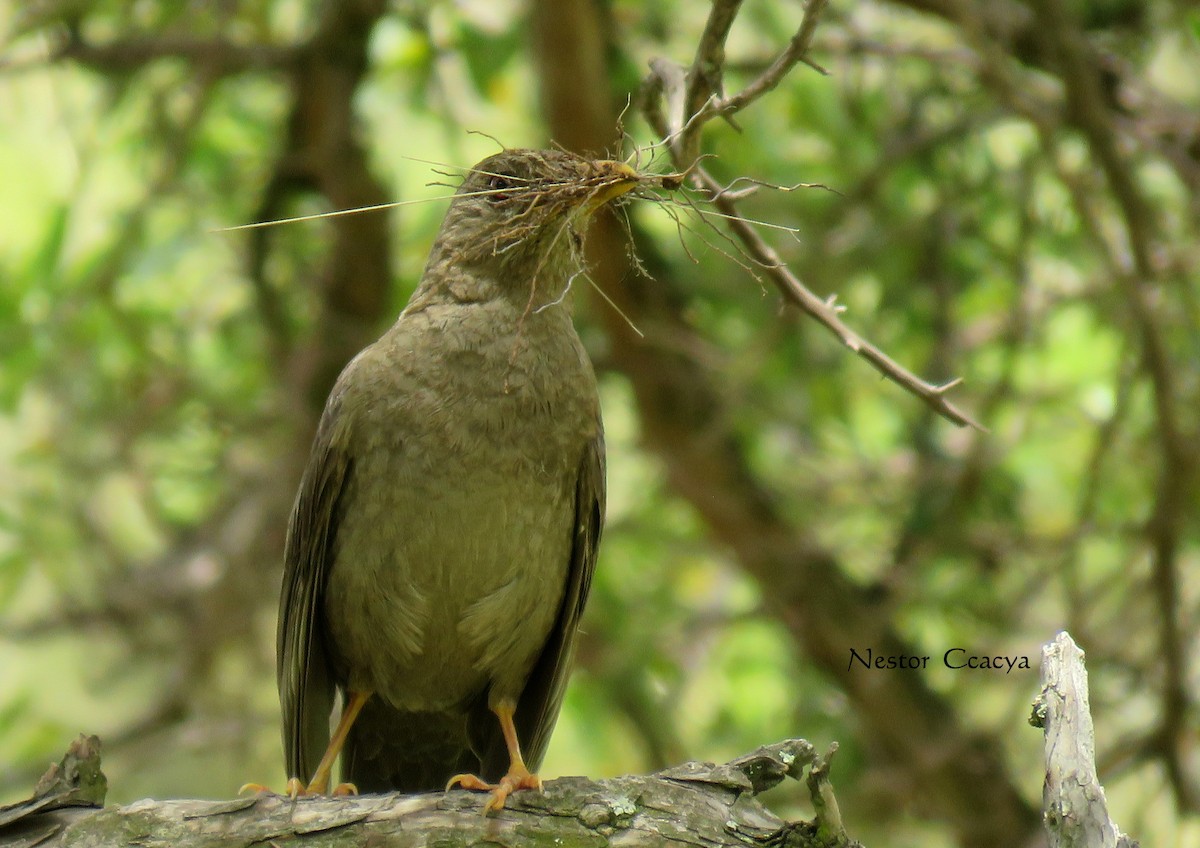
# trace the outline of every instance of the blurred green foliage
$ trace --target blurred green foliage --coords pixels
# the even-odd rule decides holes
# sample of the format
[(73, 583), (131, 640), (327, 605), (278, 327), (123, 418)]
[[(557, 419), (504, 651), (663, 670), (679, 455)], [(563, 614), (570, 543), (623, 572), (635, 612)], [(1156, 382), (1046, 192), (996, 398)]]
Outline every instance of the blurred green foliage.
[[(1141, 748), (1161, 717), (1163, 599), (1154, 582), (1152, 523), (1164, 476), (1188, 473), (1174, 532), (1177, 615), (1189, 665), (1187, 721), (1197, 727), (1200, 345), (1196, 193), (1153, 143), (1130, 155), (1131, 175), (1152, 206), (1158, 248), (1154, 319), (1174, 382), (1172, 405), (1193, 466), (1164, 468), (1162, 413), (1138, 324), (1099, 240), (1124, 248), (1120, 205), (1107, 191), (1086, 139), (1066, 128), (1048, 139), (980, 84), (975, 56), (953, 26), (884, 2), (830, 9), (813, 54), (833, 76), (798, 70), (772, 95), (704, 138), (713, 173), (778, 183), (819, 182), (834, 190), (760, 191), (741, 206), (746, 216), (795, 230), (769, 233), (782, 257), (822, 298), (836, 294), (852, 327), (929, 380), (967, 379), (954, 397), (991, 428), (987, 435), (953, 429), (758, 284), (730, 241), (692, 214), (682, 234), (665, 211), (646, 204), (629, 213), (687, 289), (686, 317), (708, 346), (693, 353), (711, 366), (759, 480), (860, 585), (886, 587), (890, 614), (916, 649), (939, 658), (949, 646), (1031, 656), (1063, 626), (1088, 650), (1102, 759), (1117, 820), (1146, 844), (1191, 845), (1200, 830), (1171, 803), (1162, 767)], [(0, 87), (0, 216), (0, 801), (18, 798), (79, 730), (103, 737), (112, 801), (149, 796), (226, 796), (247, 779), (282, 784), (273, 667), (277, 545), (315, 411), (298, 403), (248, 269), (249, 235), (216, 230), (254, 221), (282, 146), (292, 94), (284, 76), (256, 66), (224, 76), (178, 56), (119, 71), (54, 55), (72, 32), (97, 45), (127, 39), (215, 39), (245, 52), (289, 44), (316, 28), (322, 4), (289, 0), (198, 5), (189, 3), (0, 4), (8, 24)], [(870, 844), (872, 821), (889, 822), (903, 844), (944, 844), (935, 828), (908, 818), (890, 773), (837, 686), (811, 669), (787, 630), (764, 612), (762, 592), (666, 481), (658, 458), (645, 450), (628, 382), (610, 367), (590, 305), (580, 327), (601, 369), (610, 461), (610, 516), (577, 673), (544, 772), (612, 775), (691, 758), (721, 760), (791, 735), (843, 746), (835, 777), (852, 830)], [(354, 101), (369, 164), (392, 196), (404, 201), (445, 196), (443, 169), (465, 166), (495, 149), (482, 130), (511, 146), (544, 144), (522, 4), (395, 4), (372, 31), (368, 66)], [(1157, 1), (1139, 21), (1093, 9), (1088, 23), (1144, 73), (1147, 92), (1185, 111), (1200, 108), (1196, 11)], [(928, 678), (970, 725), (996, 735), (1030, 804), (1039, 804), (1041, 735), (1022, 726), (1037, 676), (932, 670)], [(651, 55), (688, 62), (708, 5), (687, 0), (648, 4), (614, 0), (616, 90), (629, 91)], [(306, 221), (273, 230), (267, 276), (299, 355), (320, 329), (321, 296), (314, 274), (331, 248), (328, 224)], [(729, 90), (755, 76), (800, 19), (798, 7), (750, 1), (729, 42)], [(445, 204), (435, 199), (389, 213), (395, 248), (389, 299), (394, 314), (414, 286)], [(1091, 193), (1097, 222), (1082, 221), (1072, 191)], [(803, 813), (801, 790), (779, 790), (781, 811)], [(290, 204), (285, 215), (326, 211), (316, 195)], [(655, 141), (632, 114), (625, 120), (636, 144)]]

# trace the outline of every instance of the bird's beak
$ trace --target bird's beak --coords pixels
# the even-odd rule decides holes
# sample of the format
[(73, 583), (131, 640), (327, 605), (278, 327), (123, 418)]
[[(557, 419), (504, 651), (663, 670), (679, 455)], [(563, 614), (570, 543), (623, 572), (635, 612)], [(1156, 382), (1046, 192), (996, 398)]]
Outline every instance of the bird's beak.
[(600, 187), (593, 193), (589, 195), (586, 201), (586, 209), (588, 213), (594, 212), (606, 203), (628, 192), (637, 186), (641, 179), (637, 171), (625, 163), (611, 160), (600, 160), (593, 163), (600, 174)]

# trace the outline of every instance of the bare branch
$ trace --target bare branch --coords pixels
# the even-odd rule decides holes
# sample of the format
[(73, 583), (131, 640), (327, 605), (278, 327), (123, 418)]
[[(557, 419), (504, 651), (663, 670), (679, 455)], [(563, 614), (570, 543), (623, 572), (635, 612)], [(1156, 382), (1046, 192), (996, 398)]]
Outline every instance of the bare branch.
[(230, 75), (252, 70), (276, 69), (287, 66), (299, 55), (296, 47), (255, 44), (241, 45), (221, 39), (189, 39), (165, 36), (151, 37), (132, 37), (94, 45), (74, 35), (51, 54), (51, 61), (71, 60), (105, 73), (135, 71), (160, 59), (184, 59), (196, 65), (204, 66), (214, 76)]
[(811, 44), (819, 15), (827, 0), (809, 0), (800, 26), (788, 45), (763, 73), (739, 92), (718, 102), (715, 109), (719, 114), (727, 116), (742, 109), (776, 87), (797, 63), (803, 62), (824, 75), (828, 72), (820, 66), (806, 60), (805, 56)]
[(1087, 673), (1083, 663), (1084, 654), (1065, 631), (1061, 633), (1042, 650), (1042, 690), (1034, 704), (1030, 724), (1043, 728), (1046, 774), (1043, 796), (1045, 823), (1052, 848), (1136, 848), (1137, 843), (1122, 833), (1109, 816), (1105, 794), (1096, 773), (1094, 729), (1090, 712)]
[(694, 170), (694, 179), (709, 192), (712, 200), (719, 210), (729, 216), (728, 225), (753, 260), (763, 267), (765, 273), (785, 297), (834, 333), (846, 347), (865, 359), (883, 375), (918, 397), (940, 415), (961, 426), (969, 426), (982, 431), (987, 429), (947, 399), (945, 394), (962, 381), (960, 377), (942, 385), (931, 383), (918, 377), (854, 331), (839, 318), (837, 308), (816, 295), (801, 282), (760, 235), (754, 226), (739, 216), (736, 205), (729, 197), (720, 195), (721, 185), (701, 167)]
[(686, 97), (683, 104), (685, 108), (683, 114), (691, 116), (698, 115), (710, 97), (721, 92), (725, 57), (725, 45), (729, 32), (741, 6), (742, 0), (714, 0), (691, 67), (687, 77)]
[(830, 330), (850, 349), (865, 359), (883, 375), (918, 397), (938, 414), (959, 425), (987, 429), (945, 398), (949, 390), (960, 384), (961, 378), (940, 386), (921, 379), (851, 329), (838, 316), (840, 309), (816, 296), (794, 275), (752, 223), (739, 214), (734, 197), (698, 164), (699, 136), (704, 125), (714, 117), (731, 115), (773, 89), (799, 63), (810, 46), (818, 17), (827, 0), (809, 0), (800, 26), (787, 47), (765, 71), (738, 94), (726, 99), (714, 98), (711, 89), (700, 86), (699, 79), (719, 80), (725, 40), (739, 3), (715, 3), (691, 69), (686, 78), (679, 67), (660, 59), (651, 61), (651, 75), (643, 85), (643, 112), (654, 129), (663, 137), (675, 168), (690, 172), (690, 182), (705, 191), (709, 200), (723, 215), (751, 261), (760, 266), (785, 297)]
[[(723, 79), (725, 60), (725, 42), (742, 0), (715, 0), (691, 66), (685, 80), (679, 69), (670, 72), (661, 61), (652, 62), (652, 69), (663, 81), (668, 98), (671, 128), (670, 138), (676, 164), (694, 161), (698, 157), (700, 131), (709, 120), (719, 116), (730, 120), (735, 113), (776, 87), (798, 62), (803, 62), (816, 28), (817, 20), (827, 0), (809, 0), (799, 28), (787, 46), (765, 70), (739, 93), (728, 98), (723, 96)], [(819, 72), (825, 73), (824, 69), (812, 64)]]

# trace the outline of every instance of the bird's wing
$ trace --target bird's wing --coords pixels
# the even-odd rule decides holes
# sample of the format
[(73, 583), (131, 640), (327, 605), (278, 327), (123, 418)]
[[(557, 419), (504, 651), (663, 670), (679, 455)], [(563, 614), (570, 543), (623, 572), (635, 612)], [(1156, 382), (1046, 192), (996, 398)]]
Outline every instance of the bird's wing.
[(323, 629), (325, 588), (334, 550), (339, 504), (353, 470), (343, 439), (338, 438), (341, 397), (335, 390), (324, 412), (292, 512), (287, 535), (277, 637), (277, 681), (282, 711), (285, 760), (288, 775), (309, 782), (329, 741), (329, 720), (334, 698), (334, 682), (329, 671)]
[[(580, 620), (590, 588), (604, 522), (606, 496), (604, 439), (602, 425), (598, 422), (597, 434), (584, 451), (576, 480), (574, 531), (564, 595), (556, 621), (528, 679), (515, 711), (514, 720), (525, 761), (531, 771), (536, 771), (546, 751), (564, 696)], [(505, 774), (509, 764), (507, 751), (494, 717), (488, 713), (482, 724), (492, 731), (485, 748), (481, 749), (482, 773), (490, 779)]]

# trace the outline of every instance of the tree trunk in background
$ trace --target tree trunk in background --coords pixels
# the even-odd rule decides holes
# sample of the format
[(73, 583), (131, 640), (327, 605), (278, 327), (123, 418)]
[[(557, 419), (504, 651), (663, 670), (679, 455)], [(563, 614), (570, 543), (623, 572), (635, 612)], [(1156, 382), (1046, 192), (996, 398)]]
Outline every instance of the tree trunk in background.
[[(759, 583), (766, 607), (788, 628), (806, 656), (844, 690), (860, 720), (868, 747), (890, 756), (897, 806), (949, 822), (964, 847), (985, 848), (1030, 844), (1041, 838), (1039, 812), (1027, 803), (1010, 780), (996, 740), (965, 728), (951, 704), (930, 689), (919, 675), (888, 676), (851, 673), (847, 668), (848, 649), (869, 647), (884, 655), (912, 654), (878, 605), (846, 577), (836, 560), (802, 529), (803, 522), (782, 515), (778, 499), (751, 471), (741, 445), (729, 428), (717, 376), (681, 352), (695, 335), (682, 316), (685, 293), (678, 280), (643, 253), (655, 280), (643, 279), (629, 266), (625, 236), (612, 215), (597, 220), (587, 239), (594, 281), (646, 335), (640, 339), (620, 316), (597, 299), (595, 311), (610, 337), (611, 363), (632, 382), (646, 446), (663, 460), (670, 486), (701, 514), (714, 538), (731, 549), (742, 567)], [(610, 27), (602, 4), (591, 0), (535, 0), (531, 27), (543, 106), (551, 139), (574, 151), (593, 152), (609, 149), (617, 141), (605, 36)]]

